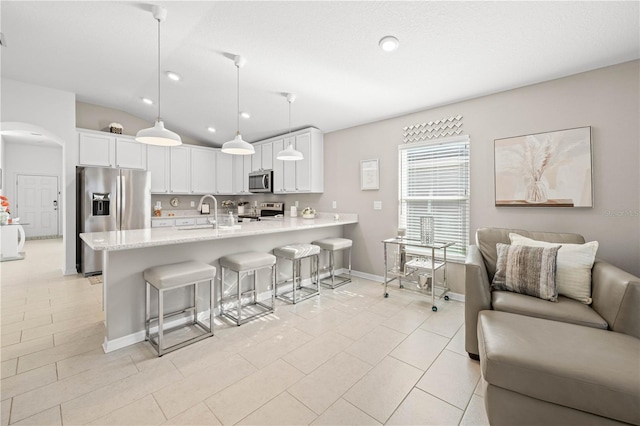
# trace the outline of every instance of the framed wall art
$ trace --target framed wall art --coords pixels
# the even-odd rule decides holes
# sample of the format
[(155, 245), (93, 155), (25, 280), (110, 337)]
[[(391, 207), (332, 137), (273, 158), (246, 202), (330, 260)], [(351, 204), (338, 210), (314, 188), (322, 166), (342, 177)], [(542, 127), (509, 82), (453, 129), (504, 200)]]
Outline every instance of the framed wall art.
[(370, 160), (361, 160), (360, 168), (361, 180), (361, 190), (379, 190), (379, 164), (378, 159), (372, 159)]
[(495, 206), (546, 207), (593, 207), (591, 127), (576, 128), (494, 140), (495, 194)]

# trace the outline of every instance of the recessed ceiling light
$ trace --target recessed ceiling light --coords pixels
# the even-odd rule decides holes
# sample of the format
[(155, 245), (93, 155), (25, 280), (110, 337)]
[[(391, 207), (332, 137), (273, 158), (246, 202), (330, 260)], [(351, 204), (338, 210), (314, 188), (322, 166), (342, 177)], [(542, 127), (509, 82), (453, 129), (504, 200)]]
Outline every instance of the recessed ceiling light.
[(240, 111), (240, 115), (242, 118), (249, 119), (250, 117), (250, 113), (245, 111), (241, 112)]
[(168, 78), (174, 81), (180, 81), (181, 79), (180, 75), (179, 75), (176, 73), (171, 71), (167, 71), (166, 74)]
[(212, 133), (215, 133), (216, 131), (217, 130), (213, 127), (208, 127), (207, 130)]
[(393, 36), (385, 36), (379, 41), (379, 45), (382, 50), (386, 52), (391, 52), (396, 50), (399, 46), (399, 42), (397, 38)]
[(144, 97), (140, 99), (143, 100), (141, 101), (148, 105), (153, 105), (154, 102), (151, 99)]

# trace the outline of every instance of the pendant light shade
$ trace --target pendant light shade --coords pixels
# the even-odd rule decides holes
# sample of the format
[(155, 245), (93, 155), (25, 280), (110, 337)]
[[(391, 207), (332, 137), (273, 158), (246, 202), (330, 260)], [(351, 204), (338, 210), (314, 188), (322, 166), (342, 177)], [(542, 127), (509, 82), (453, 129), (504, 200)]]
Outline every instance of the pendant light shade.
[(237, 55), (234, 58), (234, 62), (237, 69), (237, 132), (235, 138), (232, 140), (224, 143), (221, 150), (224, 153), (234, 155), (251, 155), (255, 153), (253, 145), (243, 140), (240, 130), (240, 107), (239, 103), (240, 71), (240, 67), (244, 65), (245, 61), (241, 56)]
[(155, 5), (152, 12), (154, 17), (158, 22), (158, 116), (154, 126), (150, 128), (144, 129), (137, 132), (135, 140), (141, 143), (163, 146), (175, 146), (183, 144), (179, 135), (165, 128), (161, 118), (160, 85), (160, 24), (166, 19), (167, 13), (166, 9), (160, 6)]
[[(301, 160), (304, 158), (301, 152), (294, 149), (292, 144), (290, 143), (288, 147), (277, 154), (276, 159), (284, 161), (296, 161)], [(291, 132), (291, 105), (296, 99), (295, 95), (290, 93), (285, 96), (289, 105), (289, 135)]]

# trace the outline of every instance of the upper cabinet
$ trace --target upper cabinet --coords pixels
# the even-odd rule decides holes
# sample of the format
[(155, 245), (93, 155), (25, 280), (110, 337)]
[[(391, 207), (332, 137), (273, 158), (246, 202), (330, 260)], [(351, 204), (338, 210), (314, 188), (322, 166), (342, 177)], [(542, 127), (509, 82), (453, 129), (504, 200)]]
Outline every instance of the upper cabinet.
[[(320, 130), (313, 128), (308, 128), (290, 134), (285, 137), (272, 140), (272, 153), (274, 176), (274, 193), (286, 194), (291, 193), (320, 193), (324, 191), (323, 155), (323, 134)], [(284, 161), (276, 159), (277, 153), (283, 149), (287, 148), (289, 144), (302, 153), (304, 159), (297, 161)]]
[(270, 170), (273, 168), (273, 142), (262, 142), (254, 144), (255, 152), (251, 157), (252, 158), (251, 171)]
[(169, 179), (170, 149), (169, 147), (149, 145), (147, 148), (147, 169), (150, 173), (151, 177), (151, 193), (169, 193)]
[(191, 176), (191, 193), (200, 194), (212, 194), (216, 192), (216, 150), (208, 148), (191, 147), (191, 166), (190, 170)]
[[(234, 165), (234, 157), (239, 157), (232, 155), (223, 153), (217, 150), (216, 155), (216, 189), (215, 193), (217, 194), (230, 195), (234, 193), (234, 187), (233, 183), (234, 175), (233, 171)], [(245, 155), (240, 157), (246, 157)]]
[(184, 145), (179, 146), (170, 147), (170, 167), (169, 180), (170, 182), (169, 189), (171, 193), (178, 193), (185, 194), (192, 193), (191, 188), (191, 175), (190, 171), (191, 163), (191, 148)]
[(250, 193), (248, 189), (248, 176), (252, 169), (252, 165), (253, 155), (245, 155), (241, 156), (239, 155), (233, 157), (233, 193), (239, 195), (249, 195)]
[(79, 151), (78, 165), (89, 166), (111, 167), (140, 169), (145, 170), (146, 166), (147, 146), (135, 141), (133, 137), (113, 134), (111, 133), (79, 129), (78, 132), (79, 138), (78, 153)]

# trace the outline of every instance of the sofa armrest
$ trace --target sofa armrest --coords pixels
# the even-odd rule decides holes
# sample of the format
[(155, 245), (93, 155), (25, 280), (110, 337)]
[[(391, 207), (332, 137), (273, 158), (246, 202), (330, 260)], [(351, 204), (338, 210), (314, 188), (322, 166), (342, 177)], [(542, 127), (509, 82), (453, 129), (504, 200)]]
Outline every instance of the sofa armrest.
[(478, 246), (474, 245), (469, 245), (465, 265), (465, 350), (471, 355), (478, 356), (477, 323), (478, 313), (483, 310), (491, 309), (491, 295), (490, 284), (486, 267)]
[(596, 259), (592, 271), (592, 295), (593, 301), (592, 306), (607, 322), (611, 330), (640, 338), (640, 278), (628, 273), (605, 261)]

